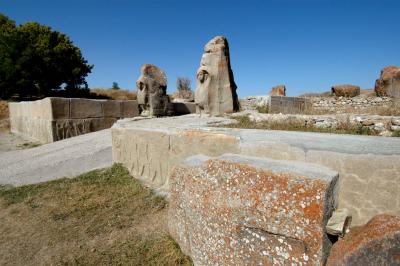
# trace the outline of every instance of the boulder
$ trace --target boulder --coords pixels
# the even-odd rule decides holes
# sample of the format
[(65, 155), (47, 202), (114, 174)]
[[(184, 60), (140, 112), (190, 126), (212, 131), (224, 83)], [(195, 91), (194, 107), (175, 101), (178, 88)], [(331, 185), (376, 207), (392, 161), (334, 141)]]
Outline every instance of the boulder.
[(180, 246), (183, 252), (191, 257), (195, 265), (324, 265), (331, 245), (326, 233), (327, 222), (337, 204), (338, 173), (316, 165), (290, 161), (283, 161), (232, 154), (226, 154), (215, 158), (199, 155), (190, 157), (181, 165), (174, 169), (170, 177), (171, 192), (168, 219), (170, 233)]
[(373, 217), (365, 226), (352, 229), (353, 230), (342, 239), (335, 243), (331, 251), (327, 264), (329, 266), (364, 265), (362, 266), (375, 265), (400, 265), (400, 217), (384, 214)]
[(355, 85), (334, 85), (333, 87), (332, 85), (331, 91), (335, 96), (340, 97), (354, 97), (360, 95), (360, 87)]
[(167, 78), (165, 72), (156, 66), (151, 64), (146, 64), (141, 67), (141, 75), (136, 82), (137, 90), (137, 99), (139, 106), (140, 111), (142, 116), (165, 116), (173, 114), (173, 107), (170, 101), (170, 97), (166, 94), (167, 88)]
[(272, 87), (269, 93), (270, 96), (286, 96), (286, 89), (285, 85), (277, 85), (279, 86)]
[(389, 66), (384, 68), (381, 72), (380, 78), (376, 80), (375, 85), (375, 91), (376, 95), (381, 97), (384, 96), (396, 97), (399, 98), (400, 96), (400, 67), (396, 66)]
[(233, 73), (231, 68), (230, 61), (229, 47), (227, 39), (222, 36), (216, 36), (205, 45), (199, 68), (197, 72), (197, 81), (195, 93), (195, 101), (198, 113), (207, 113), (211, 115), (217, 115), (239, 111), (240, 106), (236, 91), (237, 87), (234, 81)]

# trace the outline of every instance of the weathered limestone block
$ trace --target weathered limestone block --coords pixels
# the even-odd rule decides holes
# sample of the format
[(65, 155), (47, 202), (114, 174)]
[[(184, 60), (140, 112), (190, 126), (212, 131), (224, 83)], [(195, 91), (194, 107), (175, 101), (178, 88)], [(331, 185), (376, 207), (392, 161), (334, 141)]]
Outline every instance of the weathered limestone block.
[(381, 72), (380, 78), (376, 80), (375, 85), (375, 92), (377, 96), (383, 96), (400, 97), (400, 67), (396, 66), (389, 66), (384, 68)]
[(214, 159), (201, 155), (190, 157), (180, 166), (176, 167), (170, 178), (171, 192), (169, 211), (169, 230), (184, 252), (192, 258), (195, 265), (307, 265), (324, 265), (331, 245), (326, 234), (325, 227), (330, 216), (337, 204), (337, 188), (338, 174), (326, 168), (292, 161), (281, 161), (229, 154)]
[(129, 118), (139, 116), (139, 111), (138, 102), (135, 100), (129, 100), (125, 101), (122, 101), (121, 104), (121, 117), (125, 118)]
[(93, 118), (99, 118), (103, 116), (102, 106), (101, 101), (99, 101), (88, 99), (75, 98), (71, 98), (70, 101), (70, 118), (76, 119)]
[(180, 115), (196, 113), (196, 104), (193, 102), (173, 102), (174, 110), (175, 115)]
[(285, 85), (277, 85), (279, 86), (272, 87), (269, 93), (269, 96), (286, 96), (286, 89)]
[(330, 254), (327, 265), (330, 266), (339, 266), (361, 265), (365, 266), (382, 265), (400, 265), (400, 217), (383, 214), (376, 216), (372, 219), (364, 226), (359, 228), (355, 228), (347, 235), (342, 239), (335, 243)]
[(360, 95), (360, 88), (359, 86), (351, 85), (334, 85), (333, 87), (332, 85), (331, 92), (336, 95), (334, 96), (341, 97), (339, 96), (348, 97), (354, 97), (358, 95)]
[(118, 118), (122, 117), (122, 106), (121, 108), (122, 103), (121, 101), (113, 100), (106, 100), (101, 103), (102, 104), (103, 116), (106, 117), (111, 117)]
[(46, 110), (47, 111), (51, 112), (52, 116), (47, 118), (50, 119), (66, 119), (70, 118), (70, 99), (68, 98), (64, 98), (52, 97), (50, 98), (46, 98), (41, 101), (46, 102), (50, 102), (50, 108), (46, 107), (45, 106)]
[(205, 45), (199, 68), (197, 72), (197, 84), (195, 92), (195, 101), (198, 107), (198, 112), (204, 112), (213, 115), (217, 115), (239, 111), (240, 106), (236, 91), (237, 87), (235, 83), (230, 63), (229, 46), (226, 38), (222, 36), (216, 36)]
[(173, 107), (169, 97), (166, 93), (167, 89), (167, 78), (165, 72), (156, 66), (151, 64), (146, 64), (141, 67), (141, 75), (136, 82), (137, 90), (137, 98), (140, 109), (143, 116), (168, 116), (173, 115)]

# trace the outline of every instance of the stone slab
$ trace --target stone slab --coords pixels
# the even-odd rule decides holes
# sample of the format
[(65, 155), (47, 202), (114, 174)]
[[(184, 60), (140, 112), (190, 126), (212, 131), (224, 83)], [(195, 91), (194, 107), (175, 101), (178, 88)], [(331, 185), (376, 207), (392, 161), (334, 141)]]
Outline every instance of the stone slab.
[(41, 101), (43, 101), (50, 102), (51, 108), (49, 111), (52, 112), (52, 117), (49, 119), (66, 119), (70, 118), (70, 99), (68, 98), (61, 98), (53, 97), (51, 98), (46, 98)]
[(121, 105), (122, 105), (121, 101), (120, 101), (107, 100), (102, 102), (103, 116), (104, 117), (111, 117), (118, 118), (122, 117), (122, 109)]
[(70, 118), (74, 119), (93, 118), (99, 118), (103, 116), (102, 105), (102, 101), (96, 100), (85, 99), (77, 98), (71, 98), (70, 101)]
[(139, 111), (138, 102), (135, 100), (128, 100), (126, 101), (121, 101), (121, 117), (124, 118), (130, 118), (139, 116)]
[(330, 248), (330, 242), (327, 237), (325, 227), (329, 218), (337, 204), (338, 174), (324, 167), (293, 161), (284, 161), (230, 154), (226, 154), (214, 159), (201, 155), (188, 158), (183, 164), (175, 168), (170, 178), (171, 192), (169, 212), (169, 226), (171, 234), (180, 245), (181, 249), (192, 258), (195, 265), (308, 265), (324, 265)]
[[(220, 117), (200, 117), (196, 115), (185, 115), (177, 117), (150, 119), (130, 119), (120, 120), (113, 126), (112, 133), (117, 145), (113, 145), (114, 161), (122, 163), (130, 169), (132, 162), (137, 160), (136, 144), (139, 140), (132, 141), (132, 137), (136, 131), (163, 132), (169, 135), (170, 145), (164, 149), (158, 148), (157, 153), (165, 154), (161, 163), (167, 165), (165, 169), (172, 169), (171, 167), (181, 162), (185, 157), (200, 153), (211, 156), (217, 156), (227, 152), (246, 155), (271, 158), (281, 160), (294, 160), (315, 163), (331, 168), (340, 173), (339, 207), (348, 209), (353, 218), (352, 225), (364, 224), (375, 215), (384, 212), (400, 216), (400, 188), (398, 184), (400, 180), (400, 138), (392, 138), (300, 132), (224, 128), (211, 126), (218, 125), (222, 126), (233, 121)], [(161, 189), (168, 194), (168, 171), (157, 178), (165, 182)], [(152, 180), (144, 171), (136, 177), (145, 180)], [(142, 144), (147, 140), (140, 140)], [(136, 172), (132, 171), (134, 177)], [(191, 137), (182, 137), (186, 135)]]
[(196, 113), (196, 104), (193, 102), (174, 102), (173, 105), (174, 107), (174, 111), (175, 115), (179, 115), (192, 114)]

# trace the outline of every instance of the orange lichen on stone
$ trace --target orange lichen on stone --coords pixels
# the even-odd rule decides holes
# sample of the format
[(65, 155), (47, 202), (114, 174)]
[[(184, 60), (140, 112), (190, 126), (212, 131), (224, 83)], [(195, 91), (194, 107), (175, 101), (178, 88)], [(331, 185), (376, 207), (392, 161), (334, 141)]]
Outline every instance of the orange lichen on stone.
[[(174, 169), (170, 179), (171, 185), (171, 195), (169, 217), (170, 232), (185, 253), (191, 256), (195, 264), (228, 265), (239, 265), (305, 264), (323, 265), (327, 251), (330, 247), (325, 231), (326, 222), (324, 218), (334, 209), (326, 205), (325, 198), (330, 198), (334, 195), (326, 195), (337, 183), (337, 174), (328, 179), (312, 178), (289, 171), (285, 163), (285, 171), (273, 169), (279, 161), (272, 162), (270, 170), (266, 164), (259, 168), (250, 162), (270, 163), (270, 160), (236, 155), (240, 158), (244, 157), (243, 162), (235, 161), (236, 156), (217, 159), (206, 160), (199, 164), (188, 163)], [(299, 197), (298, 192), (304, 195)]]
[(400, 247), (400, 217), (386, 214), (374, 216), (366, 225), (354, 229), (342, 239), (337, 242), (333, 247), (330, 254), (327, 265), (352, 265), (356, 262), (360, 265), (399, 265)]

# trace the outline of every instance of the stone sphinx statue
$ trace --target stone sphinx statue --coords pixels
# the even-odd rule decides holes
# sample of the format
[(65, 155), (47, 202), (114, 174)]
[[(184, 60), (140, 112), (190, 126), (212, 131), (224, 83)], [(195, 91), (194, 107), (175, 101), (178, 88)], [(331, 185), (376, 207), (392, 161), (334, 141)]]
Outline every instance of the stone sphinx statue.
[(139, 110), (142, 116), (169, 116), (173, 115), (173, 106), (168, 95), (166, 94), (167, 86), (167, 80), (165, 72), (156, 66), (151, 64), (146, 64), (141, 67), (141, 75), (136, 82), (137, 90), (137, 98), (139, 106)]
[(197, 79), (195, 95), (195, 100), (197, 111), (197, 113), (206, 113), (212, 115), (217, 115), (239, 111), (240, 107), (236, 91), (237, 86), (234, 81), (233, 74), (230, 64), (229, 47), (226, 38), (222, 36), (216, 36), (205, 45), (199, 68), (197, 72)]

